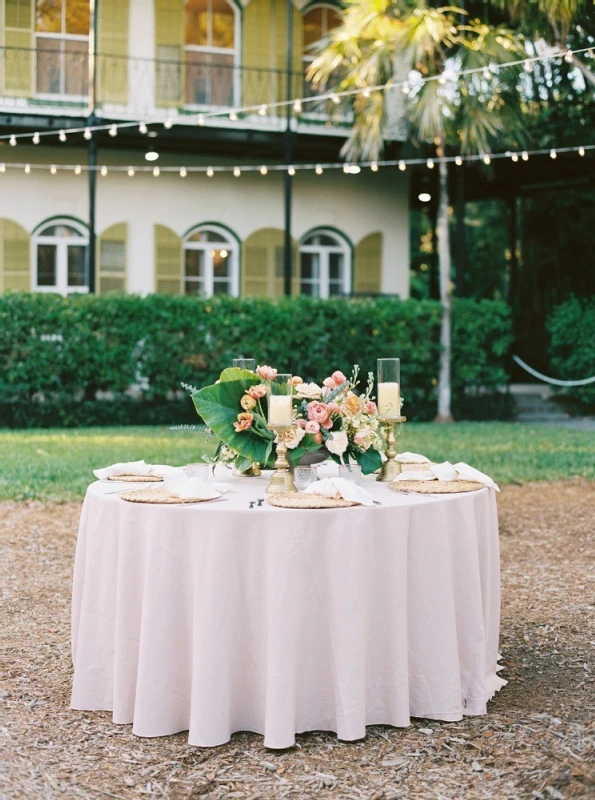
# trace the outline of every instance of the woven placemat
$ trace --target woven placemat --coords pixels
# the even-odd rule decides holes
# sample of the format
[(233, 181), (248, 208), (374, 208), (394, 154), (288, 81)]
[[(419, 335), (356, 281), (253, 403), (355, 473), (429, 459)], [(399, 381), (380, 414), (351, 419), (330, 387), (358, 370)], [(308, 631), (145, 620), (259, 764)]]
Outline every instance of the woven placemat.
[(448, 481), (431, 480), (429, 481), (394, 481), (388, 484), (390, 489), (396, 492), (415, 492), (423, 494), (448, 494), (474, 491), (485, 488), (483, 484), (473, 481), (464, 480)]
[(422, 471), (429, 470), (432, 465), (430, 462), (422, 463), (411, 463), (397, 462), (400, 464), (402, 472), (409, 471)]
[(291, 493), (268, 494), (267, 499), (269, 504), (277, 507), (296, 509), (344, 508), (359, 505), (351, 501), (347, 501), (342, 499), (329, 498), (319, 495), (309, 494), (301, 492)]
[(123, 475), (119, 476), (109, 476), (106, 480), (117, 482), (136, 482), (134, 483), (162, 482), (163, 478), (152, 476), (130, 475)]
[[(120, 493), (120, 497), (125, 500), (132, 502), (160, 504), (183, 504), (203, 502), (207, 502), (210, 500), (190, 499), (184, 499), (170, 495), (164, 487), (157, 487), (153, 488), (147, 488), (127, 491)], [(209, 498), (213, 500), (219, 498)]]

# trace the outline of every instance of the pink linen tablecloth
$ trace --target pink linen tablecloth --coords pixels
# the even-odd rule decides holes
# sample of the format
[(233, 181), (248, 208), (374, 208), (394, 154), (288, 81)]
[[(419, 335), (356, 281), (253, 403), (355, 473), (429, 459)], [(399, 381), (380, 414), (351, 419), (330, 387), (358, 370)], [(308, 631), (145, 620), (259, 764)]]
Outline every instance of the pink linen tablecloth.
[(343, 740), (365, 737), (366, 724), (408, 725), (411, 716), (450, 721), (486, 713), (486, 702), (505, 683), (497, 674), (500, 591), (498, 525), (493, 490), (435, 497), (396, 494), (372, 480), (365, 484), (382, 506), (324, 510), (248, 509), (248, 501), (264, 495), (267, 478), (237, 478), (224, 502), (171, 506), (128, 503), (113, 493), (118, 484), (92, 483), (83, 504), (75, 561), (72, 614), (73, 676), (72, 709), (113, 711), (114, 723), (131, 723), (139, 736), (160, 736), (188, 730), (190, 745), (213, 746), (228, 742), (233, 732), (245, 730), (263, 734), (266, 747), (283, 748), (293, 745), (297, 731), (333, 730)]

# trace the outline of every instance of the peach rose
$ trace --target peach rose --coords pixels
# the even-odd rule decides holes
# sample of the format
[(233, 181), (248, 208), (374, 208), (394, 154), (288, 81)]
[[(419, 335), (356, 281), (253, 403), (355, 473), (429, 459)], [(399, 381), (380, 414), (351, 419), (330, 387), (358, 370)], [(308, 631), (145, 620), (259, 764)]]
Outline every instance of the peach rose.
[(251, 428), (253, 423), (253, 414), (249, 412), (243, 412), (237, 415), (237, 422), (233, 423), (234, 428), (236, 432), (240, 432), (245, 431)]
[(257, 384), (250, 387), (247, 392), (252, 398), (257, 399), (264, 397), (266, 395), (267, 389), (263, 384)]
[(256, 369), (257, 374), (264, 380), (272, 380), (276, 377), (278, 370), (269, 366), (265, 365), (261, 366), (259, 365)]
[(342, 383), (346, 382), (347, 379), (345, 375), (340, 371), (335, 371), (331, 376), (331, 378), (335, 383), (337, 386), (342, 384)]
[(377, 406), (375, 402), (369, 400), (366, 404), (366, 410), (369, 415), (376, 415), (378, 411)]
[(332, 422), (330, 419), (330, 413), (326, 404), (318, 401), (313, 401), (307, 404), (307, 411), (309, 420), (317, 421), (322, 427), (328, 428), (332, 427)]
[(323, 382), (323, 386), (324, 386), (331, 390), (337, 388), (337, 384), (335, 382), (332, 378), (333, 377), (326, 377)]
[(305, 431), (308, 433), (315, 434), (320, 431), (320, 425), (317, 421), (309, 420), (305, 425)]
[(303, 428), (305, 429), (307, 424), (306, 420), (299, 418), (298, 417), (297, 422), (298, 427)]
[(370, 439), (371, 431), (368, 429), (362, 429), (355, 434), (354, 439), (354, 444), (363, 450), (368, 450), (371, 443)]
[(303, 383), (303, 379), (299, 376), (294, 376), (291, 378), (291, 382), (293, 386), (296, 386)]
[(313, 440), (318, 444), (322, 444), (323, 440), (323, 437), (321, 431), (313, 435)]
[(345, 401), (343, 404), (343, 410), (352, 415), (357, 414), (360, 410), (360, 398), (356, 395), (350, 391), (347, 396)]
[(340, 407), (336, 402), (332, 401), (327, 404), (327, 407), (329, 411), (329, 413), (340, 413)]
[(240, 403), (241, 407), (246, 411), (251, 411), (256, 405), (256, 400), (250, 394), (246, 394), (241, 398)]

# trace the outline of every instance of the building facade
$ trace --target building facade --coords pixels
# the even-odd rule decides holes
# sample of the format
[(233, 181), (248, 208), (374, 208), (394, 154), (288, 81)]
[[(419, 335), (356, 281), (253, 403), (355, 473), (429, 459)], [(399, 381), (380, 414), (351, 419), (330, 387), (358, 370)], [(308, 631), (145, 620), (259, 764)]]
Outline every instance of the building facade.
[[(316, 96), (304, 75), (312, 56), (311, 46), (338, 23), (337, 6), (331, 3), (291, 3), (291, 37), (288, 37), (286, 0), (97, 0), (97, 41), (94, 49), (89, 0), (0, 0), (0, 161), (0, 288), (58, 292), (117, 291), (280, 296), (284, 290), (284, 174), (273, 169), (246, 171), (246, 166), (337, 162), (350, 120), (333, 117), (323, 101), (292, 107), (289, 123), (284, 109), (269, 108), (271, 103), (291, 98)], [(291, 180), (291, 293), (321, 296), (364, 294), (408, 294), (409, 268), (408, 217), (409, 194), (407, 172), (362, 169), (357, 175), (338, 169), (298, 170)], [(96, 180), (96, 274), (93, 288), (89, 286), (90, 194), (86, 169), (92, 144), (100, 171)], [(82, 134), (86, 125), (125, 122), (130, 126), (93, 134), (91, 143)], [(194, 173), (192, 167), (236, 167), (234, 172)], [(137, 169), (157, 153), (155, 174)], [(15, 147), (6, 136), (17, 135)], [(226, 113), (209, 118), (212, 110)]]

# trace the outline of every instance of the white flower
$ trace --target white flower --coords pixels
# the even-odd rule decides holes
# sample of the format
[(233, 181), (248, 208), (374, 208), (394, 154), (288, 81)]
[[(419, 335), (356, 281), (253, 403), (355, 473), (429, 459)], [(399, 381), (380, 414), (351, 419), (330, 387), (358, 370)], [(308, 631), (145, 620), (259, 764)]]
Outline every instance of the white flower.
[(285, 441), (286, 445), (289, 449), (293, 449), (298, 446), (305, 435), (305, 431), (302, 427), (297, 427), (286, 432), (285, 437)]
[(295, 389), (297, 398), (302, 399), (319, 399), (322, 395), (322, 388), (312, 382), (307, 384), (303, 383), (296, 385)]
[(348, 435), (343, 431), (339, 431), (332, 434), (326, 441), (326, 448), (332, 453), (340, 456), (345, 452), (348, 446)]

